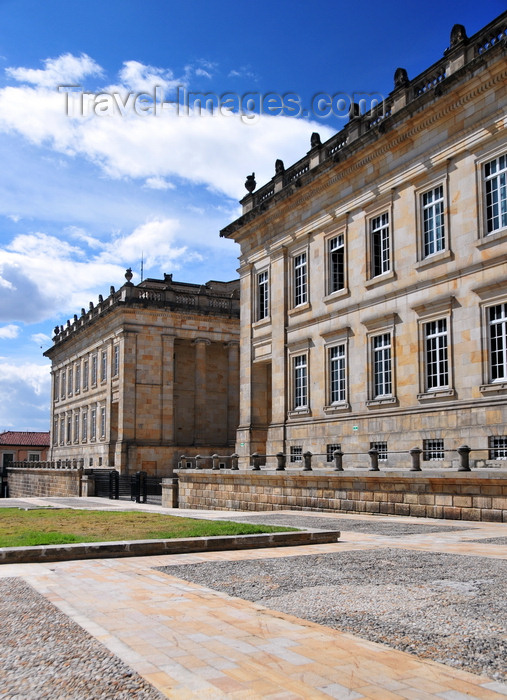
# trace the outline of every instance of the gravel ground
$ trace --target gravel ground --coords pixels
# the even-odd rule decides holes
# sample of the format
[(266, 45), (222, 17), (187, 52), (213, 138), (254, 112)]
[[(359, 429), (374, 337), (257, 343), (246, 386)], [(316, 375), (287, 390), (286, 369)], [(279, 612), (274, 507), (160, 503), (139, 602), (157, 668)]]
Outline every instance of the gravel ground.
[(164, 567), (160, 569), (168, 574), (264, 605), (269, 608), (360, 636), (418, 656), (500, 680), (507, 681), (507, 565), (503, 560), (396, 549), (378, 549), (367, 551), (349, 551), (341, 553), (255, 560), (205, 563)]
[(477, 542), (485, 544), (507, 545), (507, 537), (491, 537), (493, 538), (473, 539), (468, 540), (466, 541), (473, 542)]
[[(304, 527), (329, 530), (346, 531), (352, 531), (383, 536), (400, 536), (438, 532), (447, 532), (464, 529), (461, 527), (443, 526), (436, 524), (424, 524), (392, 522), (371, 519), (370, 521), (358, 520), (350, 518), (328, 518), (313, 516), (268, 513), (244, 516), (227, 515), (227, 520), (238, 522), (258, 523), (274, 525), (283, 525), (293, 527)], [(465, 525), (466, 529), (474, 529), (472, 525)]]
[(163, 696), (136, 673), (34, 589), (18, 578), (0, 578), (0, 664), (1, 672), (0, 697), (15, 700), (83, 700), (88, 697), (97, 700), (161, 700)]

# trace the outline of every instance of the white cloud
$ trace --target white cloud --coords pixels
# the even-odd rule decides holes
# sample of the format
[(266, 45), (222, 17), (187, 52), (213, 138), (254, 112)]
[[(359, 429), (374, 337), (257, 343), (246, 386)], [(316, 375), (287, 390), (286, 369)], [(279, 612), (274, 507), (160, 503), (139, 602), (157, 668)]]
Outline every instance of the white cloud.
[(51, 380), (50, 381), (49, 362), (44, 364), (27, 362), (16, 363), (6, 362), (0, 362), (0, 393), (3, 399), (0, 405), (0, 425), (2, 429), (29, 430), (49, 430), (49, 399)]
[[(138, 115), (133, 108), (107, 116), (93, 115), (68, 117), (65, 112), (65, 101), (68, 96), (49, 89), (49, 73), (70, 74), (75, 63), (75, 75), (83, 75), (97, 66), (89, 57), (65, 57), (46, 61), (44, 76), (32, 74), (31, 69), (11, 69), (11, 75), (32, 79), (36, 86), (8, 86), (0, 90), (0, 130), (17, 132), (33, 143), (49, 145), (57, 152), (83, 156), (96, 164), (111, 178), (139, 178), (156, 183), (175, 176), (196, 184), (201, 184), (235, 199), (242, 196), (245, 175), (255, 170), (259, 185), (270, 180), (274, 173), (274, 160), (281, 157), (288, 164), (300, 158), (309, 148), (310, 134), (317, 129), (325, 141), (334, 131), (327, 126), (287, 116), (273, 116), (265, 115), (248, 120), (236, 114), (200, 115), (190, 108), (188, 115), (176, 114), (174, 106), (167, 106), (157, 115)], [(169, 86), (174, 84), (171, 71), (128, 60), (120, 73), (120, 85), (115, 87), (120, 91), (144, 89), (157, 83)], [(202, 64), (192, 70), (211, 71), (212, 65)]]
[(8, 215), (8, 218), (15, 223), (18, 223), (21, 219), (21, 217), (17, 215), (11, 214), (12, 215)]
[(139, 226), (127, 235), (115, 235), (110, 243), (106, 244), (104, 252), (100, 254), (100, 259), (105, 262), (111, 262), (120, 259), (134, 264), (144, 258), (144, 262), (147, 267), (176, 267), (178, 259), (186, 253), (188, 248), (174, 245), (175, 235), (179, 228), (178, 222), (171, 219), (155, 219)]
[(0, 338), (5, 339), (13, 339), (19, 335), (20, 327), (13, 324), (10, 324), (0, 328)]
[(65, 84), (70, 85), (80, 84), (86, 76), (101, 76), (103, 72), (102, 68), (92, 59), (87, 54), (82, 54), (78, 57), (68, 53), (54, 59), (45, 59), (43, 69), (15, 68), (7, 68), (6, 73), (19, 82), (24, 82), (33, 84), (39, 87), (50, 88)]
[(144, 187), (150, 189), (161, 190), (176, 189), (176, 186), (172, 183), (166, 180), (162, 177), (151, 177), (146, 179)]
[(36, 333), (32, 334), (30, 339), (36, 344), (42, 347), (48, 347), (51, 343), (51, 337), (44, 333)]

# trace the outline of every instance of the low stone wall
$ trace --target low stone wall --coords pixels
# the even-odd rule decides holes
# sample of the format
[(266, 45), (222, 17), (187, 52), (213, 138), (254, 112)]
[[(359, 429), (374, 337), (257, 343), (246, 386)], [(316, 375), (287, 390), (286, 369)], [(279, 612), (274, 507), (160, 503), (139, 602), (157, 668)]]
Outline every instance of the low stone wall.
[(28, 468), (7, 468), (7, 479), (10, 498), (23, 497), (61, 497), (86, 495), (81, 493), (81, 484), (82, 470), (76, 469), (48, 469), (32, 467)]
[(302, 473), (280, 472), (228, 472), (181, 470), (179, 474), (179, 508), (260, 511), (285, 509), (384, 514), (479, 521), (507, 522), (507, 470), (475, 470), (471, 472), (432, 471), (411, 473), (389, 472), (368, 473), (363, 470), (348, 471), (341, 474), (321, 472)]

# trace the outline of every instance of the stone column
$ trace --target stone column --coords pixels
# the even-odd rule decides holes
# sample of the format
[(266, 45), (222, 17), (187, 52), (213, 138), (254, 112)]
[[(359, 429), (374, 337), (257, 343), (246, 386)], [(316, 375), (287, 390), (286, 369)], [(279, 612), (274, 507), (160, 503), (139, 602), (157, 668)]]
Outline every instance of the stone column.
[(207, 390), (206, 381), (206, 346), (212, 343), (210, 340), (205, 338), (196, 338), (193, 342), (195, 346), (195, 380), (194, 403), (194, 445), (205, 445), (207, 441), (206, 427), (208, 423), (208, 417), (206, 413), (206, 394)]
[(162, 424), (161, 429), (163, 442), (173, 444), (175, 439), (174, 432), (174, 391), (175, 335), (164, 334), (162, 338)]
[(225, 345), (228, 349), (227, 397), (227, 443), (234, 446), (236, 437), (236, 429), (238, 425), (239, 415), (239, 341), (230, 341)]

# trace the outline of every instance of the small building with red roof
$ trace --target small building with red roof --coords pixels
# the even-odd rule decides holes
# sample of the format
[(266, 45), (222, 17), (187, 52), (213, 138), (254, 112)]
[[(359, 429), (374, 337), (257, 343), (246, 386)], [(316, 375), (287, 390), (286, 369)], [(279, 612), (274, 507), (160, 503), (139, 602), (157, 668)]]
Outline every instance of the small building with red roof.
[(0, 434), (0, 466), (7, 466), (11, 463), (25, 461), (35, 462), (47, 460), (47, 453), (50, 443), (50, 432), (20, 431), (5, 431)]

